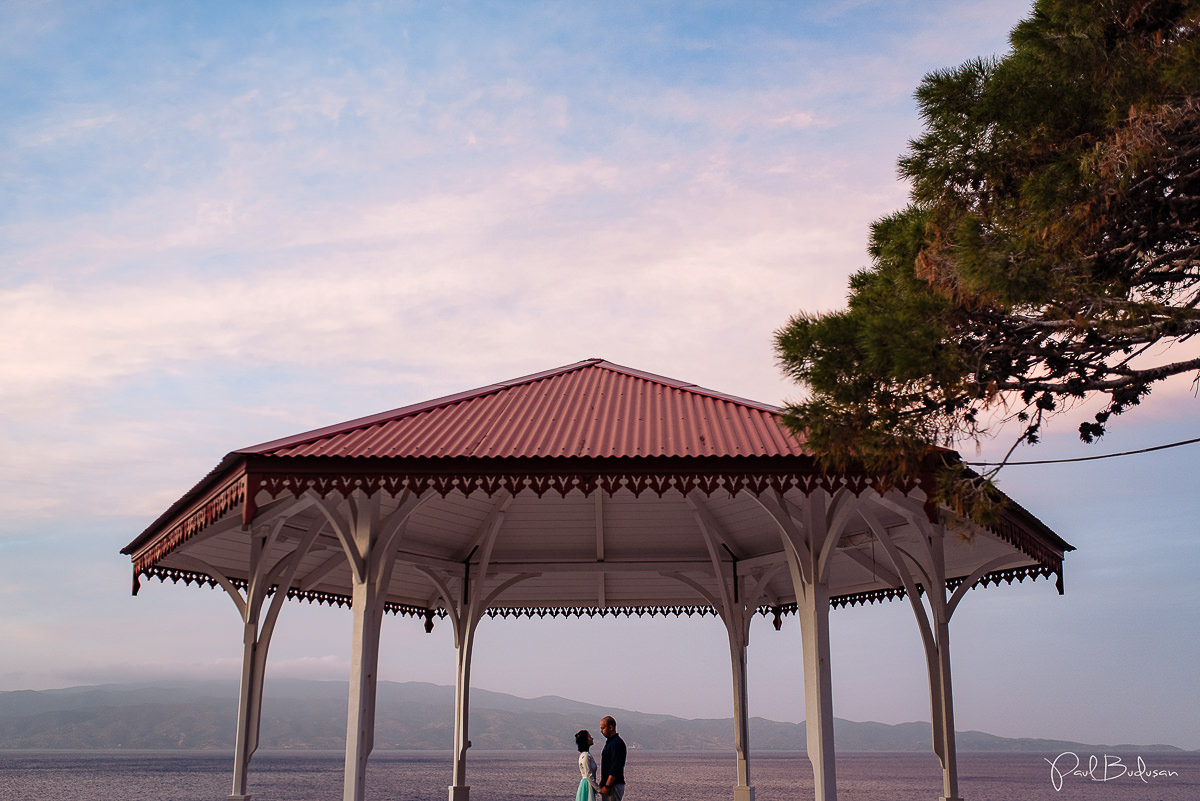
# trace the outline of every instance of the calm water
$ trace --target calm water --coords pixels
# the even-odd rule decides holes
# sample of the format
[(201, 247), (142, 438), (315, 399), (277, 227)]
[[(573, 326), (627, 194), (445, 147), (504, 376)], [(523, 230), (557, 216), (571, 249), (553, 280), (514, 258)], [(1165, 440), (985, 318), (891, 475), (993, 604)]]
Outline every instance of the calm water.
[[(231, 788), (232, 759), (229, 754), (202, 752), (62, 752), (0, 751), (0, 801), (138, 801), (223, 801)], [(1047, 760), (1058, 754), (964, 754), (960, 756), (960, 792), (967, 801), (1049, 800), (1064, 801), (1195, 801), (1200, 798), (1200, 754), (1141, 754), (1146, 770), (1166, 772), (1142, 777), (1128, 775), (1138, 769), (1138, 754), (1111, 755), (1108, 781), (1103, 781), (1105, 755), (1101, 752), (1092, 778), (1071, 774), (1072, 758), (1060, 759), (1061, 789), (1055, 790)], [(562, 801), (573, 798), (578, 776), (571, 752), (473, 752), (468, 768), (474, 801)], [(735, 767), (730, 755), (631, 751), (628, 770), (628, 801), (724, 801), (731, 798)], [(851, 754), (838, 756), (838, 796), (845, 801), (933, 801), (942, 793), (937, 762), (931, 755), (897, 754)], [(257, 801), (333, 801), (342, 797), (342, 754), (323, 752), (267, 752), (254, 756), (249, 789)], [(445, 801), (450, 777), (449, 753), (381, 752), (371, 756), (367, 798), (394, 801)], [(811, 767), (802, 754), (761, 754), (754, 757), (751, 768), (758, 801), (812, 799)], [(1089, 754), (1080, 754), (1080, 771), (1087, 771)]]

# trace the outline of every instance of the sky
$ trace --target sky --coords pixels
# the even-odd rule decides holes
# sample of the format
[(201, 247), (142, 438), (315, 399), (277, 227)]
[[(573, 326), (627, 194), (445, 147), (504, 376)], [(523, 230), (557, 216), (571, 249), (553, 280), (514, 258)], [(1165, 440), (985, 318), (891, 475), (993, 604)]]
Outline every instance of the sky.
[[(0, 5), (0, 690), (43, 689), (121, 681), (236, 677), (242, 640), (236, 608), (221, 591), (147, 581), (135, 599), (125, 546), (232, 449), (594, 357), (774, 404), (803, 396), (775, 364), (771, 336), (792, 314), (840, 308), (850, 274), (865, 266), (868, 225), (906, 202), (894, 163), (921, 128), (912, 94), (924, 73), (1001, 52), (1029, 4), (1007, 0), (894, 2), (316, 3), (81, 3), (20, 1)], [(1078, 549), (1066, 557), (1065, 596), (1045, 581), (973, 590), (954, 615), (951, 638), (958, 728), (1001, 735), (1200, 748), (1198, 539), (1191, 465), (1197, 445), (1120, 458), (1005, 468), (999, 485)], [(698, 718), (732, 714), (727, 646), (721, 623), (712, 618), (485, 620), (476, 637), (473, 685), (527, 697), (553, 694), (613, 707)], [(929, 719), (925, 665), (912, 609), (904, 602), (831, 611), (834, 715), (890, 723)], [(1115, 423), (1100, 444), (1083, 446), (1066, 417), (1016, 459), (1067, 459), (1140, 449), (1199, 436), (1195, 386), (1180, 378)], [(294, 603), (280, 616), (266, 678), (347, 679), (351, 615), (348, 611)], [(750, 714), (803, 721), (799, 628), (793, 617), (777, 633), (764, 618), (752, 626), (749, 654)], [(453, 684), (454, 654), (449, 628), (391, 616), (383, 624), (381, 678)], [(617, 663), (579, 664), (577, 644), (620, 641)], [(1013, 432), (1002, 431), (964, 456), (994, 460), (1009, 446)]]

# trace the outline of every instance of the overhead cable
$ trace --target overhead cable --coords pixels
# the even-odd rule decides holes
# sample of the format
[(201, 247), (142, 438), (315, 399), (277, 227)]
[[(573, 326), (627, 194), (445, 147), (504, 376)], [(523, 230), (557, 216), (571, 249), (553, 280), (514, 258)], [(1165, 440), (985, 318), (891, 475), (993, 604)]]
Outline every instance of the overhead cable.
[(972, 466), (1005, 466), (1053, 464), (1099, 460), (1139, 454), (1162, 450), (1200, 442), (1200, 437), (1182, 441), (1145, 448), (1115, 453), (1091, 456), (1056, 459), (1021, 461), (989, 462), (964, 461), (963, 463)]

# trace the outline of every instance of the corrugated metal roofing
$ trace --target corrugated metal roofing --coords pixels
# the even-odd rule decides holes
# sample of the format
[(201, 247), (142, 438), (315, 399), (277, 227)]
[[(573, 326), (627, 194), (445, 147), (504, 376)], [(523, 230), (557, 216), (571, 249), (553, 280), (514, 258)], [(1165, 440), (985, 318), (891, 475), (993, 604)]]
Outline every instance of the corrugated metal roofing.
[(239, 453), (286, 456), (490, 458), (569, 457), (668, 457), (805, 456), (802, 441), (782, 427), (779, 409), (596, 359), (584, 362), (244, 449)]

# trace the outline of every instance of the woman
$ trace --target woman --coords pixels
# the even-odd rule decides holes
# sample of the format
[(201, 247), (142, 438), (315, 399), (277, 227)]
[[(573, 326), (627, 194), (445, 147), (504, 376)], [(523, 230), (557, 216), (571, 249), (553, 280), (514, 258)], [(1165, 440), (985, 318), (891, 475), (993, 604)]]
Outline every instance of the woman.
[(581, 780), (577, 790), (576, 801), (594, 801), (598, 793), (598, 785), (596, 781), (597, 766), (588, 749), (595, 742), (587, 730), (581, 730), (575, 734), (575, 739), (579, 752), (578, 764), (581, 776)]

